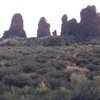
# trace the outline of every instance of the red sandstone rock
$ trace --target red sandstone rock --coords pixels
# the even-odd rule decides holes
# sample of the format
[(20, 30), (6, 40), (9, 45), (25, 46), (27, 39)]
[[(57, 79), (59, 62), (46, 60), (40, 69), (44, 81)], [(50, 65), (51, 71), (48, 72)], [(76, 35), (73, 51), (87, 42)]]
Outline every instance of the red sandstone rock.
[(71, 35), (73, 35), (76, 30), (78, 26), (77, 20), (73, 18), (67, 22), (67, 29), (66, 34)]
[(96, 12), (96, 8), (93, 4), (93, 6), (87, 6), (86, 8), (82, 9), (81, 13), (80, 11), (81, 20), (78, 24), (76, 20), (76, 19), (73, 18), (73, 19), (67, 21), (67, 15), (65, 15), (62, 17), (62, 21), (61, 34), (65, 39), (65, 40), (67, 39), (68, 41), (70, 35), (70, 39), (78, 41), (83, 41), (90, 40), (95, 38), (96, 39), (100, 39), (100, 13), (98, 13)]
[(62, 20), (61, 32), (61, 36), (62, 35), (66, 34), (67, 28), (68, 30), (67, 25), (67, 15), (65, 14), (63, 15), (61, 20)]
[(9, 30), (4, 32), (3, 38), (7, 38), (20, 37), (26, 37), (26, 34), (23, 28), (23, 19), (21, 14), (19, 13), (15, 14), (14, 13), (13, 19), (12, 17), (11, 24)]
[(82, 37), (92, 37), (92, 38), (100, 36), (100, 17), (99, 13), (96, 12), (96, 7), (94, 6), (87, 6), (87, 8), (85, 8), (81, 11), (80, 16), (81, 14), (81, 20), (79, 24), (79, 32)]
[(51, 36), (50, 31), (50, 24), (48, 23), (47, 22), (45, 18), (46, 17), (41, 17), (41, 18), (38, 24), (37, 37), (42, 37)]
[(57, 36), (57, 31), (55, 30), (52, 32), (53, 36)]
[(72, 19), (67, 21), (67, 15), (63, 15), (62, 20), (61, 34), (62, 35), (71, 35), (75, 32), (73, 31), (76, 31), (78, 24), (76, 19), (72, 18)]

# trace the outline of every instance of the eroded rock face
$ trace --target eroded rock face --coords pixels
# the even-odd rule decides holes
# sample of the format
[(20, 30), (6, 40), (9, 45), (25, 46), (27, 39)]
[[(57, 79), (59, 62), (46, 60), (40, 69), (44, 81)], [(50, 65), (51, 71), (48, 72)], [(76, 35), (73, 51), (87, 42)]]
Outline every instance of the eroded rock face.
[(81, 20), (79, 24), (79, 32), (81, 36), (81, 37), (88, 38), (94, 38), (100, 36), (100, 17), (99, 13), (96, 12), (96, 7), (94, 6), (86, 6), (88, 7), (84, 9), (80, 12)]
[(97, 13), (96, 12), (96, 7), (94, 6), (87, 6), (86, 8), (82, 9), (82, 11), (80, 13), (81, 19), (81, 23), (85, 21), (90, 22), (95, 18)]
[(51, 36), (50, 31), (50, 24), (48, 23), (47, 22), (45, 18), (46, 17), (41, 17), (41, 18), (38, 24), (37, 37), (42, 37)]
[(24, 37), (22, 38), (26, 37), (26, 34), (23, 28), (23, 19), (21, 14), (19, 13), (15, 14), (14, 13), (13, 19), (12, 17), (11, 24), (9, 30), (5, 31), (3, 37), (3, 38), (7, 38), (20, 37)]
[(74, 18), (73, 18), (67, 22), (67, 29), (66, 34), (70, 35), (74, 35), (74, 33), (77, 29), (78, 25), (77, 20)]
[(67, 20), (68, 18), (66, 14), (63, 15), (61, 21), (62, 19), (61, 31), (61, 35), (62, 35), (66, 34), (67, 28), (68, 30), (67, 25)]
[(70, 35), (70, 39), (74, 40), (73, 39), (76, 41), (76, 40), (81, 41), (91, 40), (95, 38), (96, 39), (100, 39), (100, 13), (98, 13), (96, 12), (96, 8), (93, 4), (93, 6), (87, 6), (86, 8), (82, 9), (81, 13), (80, 11), (81, 20), (78, 24), (77, 21), (77, 20), (73, 18), (72, 19), (67, 21), (67, 15), (64, 15), (62, 18), (62, 24), (61, 31), (61, 35), (65, 37), (64, 38), (68, 40)]
[(76, 30), (78, 26), (77, 20), (75, 18), (71, 18), (73, 19), (67, 21), (67, 15), (63, 15), (62, 20), (61, 34), (62, 35), (72, 35)]

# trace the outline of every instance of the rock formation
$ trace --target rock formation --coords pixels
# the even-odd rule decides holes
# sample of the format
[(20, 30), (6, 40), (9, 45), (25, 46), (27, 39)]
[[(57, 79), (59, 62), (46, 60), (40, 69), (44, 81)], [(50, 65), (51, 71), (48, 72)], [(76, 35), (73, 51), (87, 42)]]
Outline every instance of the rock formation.
[(62, 35), (73, 35), (76, 30), (78, 26), (77, 20), (73, 18), (72, 19), (67, 21), (67, 15), (63, 15), (62, 20), (61, 34)]
[(96, 16), (96, 7), (94, 6), (87, 6), (87, 7), (81, 10), (80, 14), (81, 18), (81, 22), (88, 21), (86, 22), (91, 22)]
[(50, 31), (50, 24), (48, 23), (47, 22), (45, 18), (46, 17), (41, 17), (41, 18), (38, 24), (37, 37), (42, 37), (51, 36)]
[(66, 34), (67, 28), (67, 20), (68, 18), (66, 14), (63, 15), (61, 20), (62, 20), (61, 32), (61, 36), (62, 35)]
[(80, 12), (81, 20), (79, 24), (79, 35), (80, 33), (79, 37), (81, 34), (81, 37), (87, 38), (91, 38), (89, 39), (100, 36), (100, 17), (99, 13), (96, 12), (96, 7), (94, 6), (87, 6), (87, 8), (85, 8)]
[(53, 36), (57, 36), (57, 31), (55, 29), (52, 33)]
[(71, 20), (68, 20), (67, 25), (67, 29), (66, 34), (69, 35), (74, 35), (74, 32), (77, 30), (78, 24), (76, 19), (72, 18)]
[(76, 20), (77, 19), (72, 18), (72, 19), (67, 21), (67, 15), (63, 15), (62, 20), (61, 35), (66, 39), (71, 39), (77, 41), (75, 40), (81, 41), (92, 40), (93, 38), (98, 39), (96, 38), (100, 39), (100, 14), (96, 12), (96, 8), (93, 4), (93, 6), (87, 6), (86, 8), (82, 9), (81, 13), (80, 11), (81, 20), (78, 24)]
[(7, 38), (20, 37), (26, 37), (26, 34), (23, 28), (23, 19), (21, 14), (19, 13), (15, 14), (14, 13), (13, 19), (12, 17), (11, 24), (9, 30), (5, 31), (3, 37), (3, 38)]

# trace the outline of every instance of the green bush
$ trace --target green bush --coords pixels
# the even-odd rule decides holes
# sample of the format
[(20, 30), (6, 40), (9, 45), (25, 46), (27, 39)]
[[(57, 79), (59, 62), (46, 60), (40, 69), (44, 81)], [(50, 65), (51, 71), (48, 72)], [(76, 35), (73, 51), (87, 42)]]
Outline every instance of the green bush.
[(25, 86), (24, 88), (20, 89), (21, 88), (12, 87), (12, 91), (7, 92), (1, 95), (0, 93), (0, 100), (70, 100), (71, 93), (68, 89), (64, 88), (66, 89), (63, 89), (49, 90), (48, 91), (42, 83), (42, 90), (43, 88), (42, 92), (41, 89), (37, 89), (32, 87)]
[(46, 40), (48, 41), (45, 41), (44, 46), (64, 46), (65, 44), (65, 42), (63, 38), (59, 36), (60, 37), (50, 37)]

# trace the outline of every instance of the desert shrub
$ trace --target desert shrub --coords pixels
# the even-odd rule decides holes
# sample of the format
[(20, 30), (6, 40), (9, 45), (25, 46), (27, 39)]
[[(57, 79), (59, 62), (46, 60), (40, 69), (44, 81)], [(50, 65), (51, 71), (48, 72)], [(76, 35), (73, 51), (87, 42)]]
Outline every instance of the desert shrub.
[(100, 65), (99, 61), (100, 63), (100, 57), (94, 57), (93, 61), (91, 62), (96, 65)]
[(4, 45), (11, 46), (18, 46), (20, 44), (19, 41), (13, 40), (14, 41), (9, 41)]
[(46, 78), (44, 74), (36, 73), (37, 72), (33, 73), (30, 77), (32, 80), (32, 86), (35, 88), (37, 88), (42, 81), (46, 84), (47, 82)]
[(35, 46), (36, 42), (35, 44), (36, 38), (32, 37), (34, 38), (28, 38), (26, 41), (25, 45), (28, 46)]
[(2, 81), (5, 85), (9, 85), (13, 86), (11, 85), (19, 87), (24, 87), (26, 85), (30, 85), (32, 80), (30, 78), (23, 75), (14, 75), (10, 74), (12, 75), (8, 75), (3, 78)]
[(63, 71), (59, 71), (55, 70), (55, 71), (50, 72), (52, 73), (48, 73), (48, 77), (47, 81), (49, 85), (50, 88), (53, 89), (61, 87), (68, 85), (68, 84), (70, 80), (71, 73), (68, 73)]
[(94, 78), (96, 82), (100, 83), (100, 72), (98, 74), (97, 72), (97, 76), (96, 74)]
[[(69, 61), (73, 63), (76, 61), (76, 58), (72, 56), (67, 55), (69, 56), (65, 57), (66, 59), (64, 60)], [(64, 59), (64, 57), (62, 58)]]
[[(43, 81), (40, 81), (38, 86), (39, 87), (35, 88), (31, 86), (26, 86), (22, 88), (15, 87), (11, 87), (11, 90), (9, 91), (4, 92), (6, 93), (0, 94), (0, 100), (99, 100), (100, 96), (99, 97), (100, 91), (99, 84), (96, 84), (96, 82), (90, 81), (82, 81), (81, 84), (76, 83), (78, 84), (77, 87), (76, 86), (74, 90), (71, 90), (65, 87), (60, 87), (56, 89), (52, 90), (47, 87)], [(73, 84), (73, 85), (77, 86), (74, 84)]]
[(33, 79), (32, 85), (35, 89), (36, 88), (40, 85), (39, 84), (41, 81), (40, 77), (36, 77), (38, 78)]
[(59, 36), (60, 37), (49, 37), (48, 39), (44, 44), (44, 46), (61, 46), (65, 45), (65, 42), (63, 38)]
[(0, 94), (2, 94), (9, 91), (11, 89), (9, 87), (1, 83), (0, 84)]
[(65, 62), (63, 61), (58, 61), (55, 65), (54, 67), (58, 70), (62, 70), (65, 69)]
[(0, 80), (6, 75), (8, 75), (12, 72), (10, 70), (4, 67), (5, 68), (1, 68), (0, 71)]
[(89, 69), (91, 71), (99, 71), (100, 69), (98, 65), (93, 64), (89, 64), (88, 66), (87, 64), (87, 69)]
[(54, 59), (54, 55), (47, 52), (39, 54), (35, 57), (35, 61), (38, 63), (45, 63), (53, 59)]
[(40, 76), (41, 75), (37, 73), (33, 73), (31, 76), (31, 77), (33, 80), (39, 78)]
[(44, 82), (42, 81), (41, 81), (38, 88), (39, 90), (40, 91), (45, 92), (49, 89), (48, 88)]
[(7, 68), (6, 67), (6, 71), (9, 73), (7, 74), (17, 74), (23, 71), (22, 67), (20, 66), (11, 66)]
[(53, 90), (58, 88), (62, 86), (65, 86), (66, 82), (61, 80), (62, 79), (53, 78), (49, 78), (48, 81), (48, 85), (49, 83), (48, 87), (51, 89), (53, 89)]
[(30, 64), (31, 65), (26, 65), (21, 68), (23, 68), (23, 72), (28, 73), (35, 72), (37, 69), (35, 66)]
[(49, 60), (47, 59), (50, 59), (48, 55), (49, 54), (42, 54), (38, 55), (36, 58), (35, 56), (35, 61), (38, 63), (45, 63)]
[(100, 58), (100, 49), (94, 49), (92, 52), (96, 54), (98, 58), (99, 56)]
[(9, 60), (14, 59), (14, 55), (13, 55), (10, 53), (4, 52), (6, 53), (0, 53), (0, 59), (4, 59)]
[(74, 74), (74, 71), (71, 75), (71, 80), (74, 87), (75, 83), (79, 83), (75, 85), (77, 85), (84, 82), (85, 81), (87, 81), (86, 76), (86, 74), (85, 73), (81, 74), (83, 73), (79, 73), (75, 72)]
[(0, 70), (0, 81), (4, 76), (12, 74), (16, 74), (22, 72), (22, 68), (17, 66), (12, 66), (14, 67), (2, 67)]
[(92, 80), (94, 80), (95, 73), (93, 72), (88, 72), (86, 75), (87, 79)]
[(43, 74), (41, 75), (48, 73), (50, 70), (50, 68), (42, 68), (40, 69), (39, 69), (35, 72), (41, 74)]
[(51, 78), (52, 77), (57, 78), (62, 78), (69, 79), (71, 75), (71, 73), (64, 71), (58, 71), (56, 70), (54, 71), (49, 74)]
[(44, 58), (37, 58), (35, 59), (37, 63), (46, 63), (48, 60)]
[(17, 38), (19, 37), (15, 38), (11, 38), (3, 40), (1, 44), (0, 45), (3, 46), (20, 46), (24, 45), (24, 39), (22, 38)]
[[(58, 90), (50, 91), (49, 91), (41, 96), (40, 96), (39, 100), (69, 100), (70, 96), (70, 92), (66, 89), (67, 90), (63, 90), (57, 89)], [(35, 100), (34, 98), (33, 100)]]
[(1, 70), (0, 68), (0, 79), (1, 81), (2, 77), (4, 77), (6, 74), (5, 75), (6, 71), (3, 67)]
[(65, 69), (65, 65), (66, 61), (60, 60), (48, 60), (50, 61), (46, 63), (49, 68), (50, 65), (50, 69), (51, 67), (54, 71), (54, 69), (59, 70), (60, 70), (60, 71)]
[(93, 39), (87, 43), (94, 45), (100, 44), (100, 40)]
[(51, 91), (53, 90), (49, 90), (45, 89), (47, 90), (44, 89), (44, 85), (42, 84), (43, 91), (40, 90), (42, 89), (32, 89), (34, 88), (27, 90), (29, 91), (29, 95), (28, 95), (23, 99), (26, 100), (70, 100), (70, 94), (71, 94), (69, 90), (65, 89), (58, 89)]
[[(41, 89), (39, 89), (31, 87), (26, 86), (21, 89), (14, 87), (12, 87), (13, 91), (9, 92), (7, 92), (1, 95), (0, 93), (0, 100), (70, 100), (71, 93), (68, 89), (64, 88), (62, 88), (54, 90), (45, 90), (41, 91)], [(42, 87), (44, 90), (44, 86), (42, 83)]]
[[(96, 49), (94, 48), (95, 49), (88, 52), (83, 52), (78, 54), (78, 55), (76, 56), (76, 62), (78, 60), (78, 64), (80, 64), (80, 60), (84, 60), (82, 61), (84, 65), (87, 65), (87, 66), (91, 64), (92, 65), (95, 66), (95, 68), (97, 68), (97, 66), (99, 66), (100, 64), (99, 62), (100, 62), (100, 52), (99, 52), (100, 50), (99, 49)], [(98, 67), (99, 68), (99, 67)]]
[(79, 89), (78, 87), (76, 91), (74, 91), (74, 95), (72, 96), (71, 100), (95, 100), (98, 96), (99, 98), (100, 90), (97, 85), (98, 84), (96, 84), (93, 82), (84, 82), (80, 85)]
[(76, 58), (76, 62), (75, 60), (76, 65), (80, 66), (87, 65), (89, 63), (88, 59), (84, 58), (81, 58), (80, 57)]
[[(79, 88), (80, 84), (83, 83), (85, 82), (83, 81), (88, 81), (87, 77), (86, 79), (86, 74), (82, 73), (73, 72), (71, 75), (71, 82), (69, 88), (72, 90), (76, 90), (74, 89), (78, 90), (76, 89)], [(72, 92), (73, 92), (74, 91), (72, 91)]]

